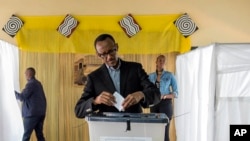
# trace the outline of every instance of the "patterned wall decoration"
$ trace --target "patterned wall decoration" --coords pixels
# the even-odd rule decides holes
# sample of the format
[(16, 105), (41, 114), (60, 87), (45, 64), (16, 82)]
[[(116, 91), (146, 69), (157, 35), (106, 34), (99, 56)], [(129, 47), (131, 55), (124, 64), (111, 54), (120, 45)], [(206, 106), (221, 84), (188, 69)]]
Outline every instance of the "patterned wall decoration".
[(176, 26), (180, 33), (182, 33), (182, 34), (185, 38), (191, 35), (196, 31), (198, 30), (198, 28), (196, 24), (194, 22), (189, 16), (187, 13), (185, 13), (182, 15), (174, 21), (175, 26)]
[[(191, 45), (190, 38), (185, 38), (178, 30), (173, 22), (180, 17), (183, 13), (179, 14), (153, 15), (133, 15), (129, 14), (123, 15), (93, 15), (95, 16), (87, 15), (73, 15), (43, 16), (19, 16), (25, 24), (15, 37), (19, 48), (23, 50), (38, 52), (65, 53), (75, 53), (96, 54), (95, 50), (93, 47), (93, 42), (98, 35), (104, 33), (108, 33), (114, 36), (119, 45), (123, 45), (119, 49), (119, 54), (153, 54), (173, 52), (174, 51), (183, 53), (190, 50)], [(151, 48), (155, 46), (155, 50)]]
[(126, 34), (129, 38), (137, 34), (141, 29), (140, 25), (139, 25), (131, 14), (128, 14), (119, 21), (119, 25), (120, 25)]
[(57, 29), (57, 31), (68, 38), (69, 38), (75, 29), (78, 25), (79, 23), (72, 15), (68, 14), (66, 16)]
[(7, 34), (13, 38), (19, 30), (20, 30), (24, 23), (20, 18), (15, 15), (14, 16), (13, 14), (7, 22), (2, 29), (3, 31), (7, 33)]

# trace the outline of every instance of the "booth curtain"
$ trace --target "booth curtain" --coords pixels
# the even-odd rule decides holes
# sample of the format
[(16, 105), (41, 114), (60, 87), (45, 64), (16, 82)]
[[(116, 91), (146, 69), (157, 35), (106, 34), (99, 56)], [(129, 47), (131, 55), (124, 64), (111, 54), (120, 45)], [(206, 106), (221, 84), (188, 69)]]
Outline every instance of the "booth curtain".
[(103, 16), (82, 16), (72, 15), (79, 23), (79, 24), (72, 33), (70, 37), (68, 38), (58, 32), (57, 29), (63, 20), (65, 16), (20, 16), (20, 19), (25, 23), (17, 33), (16, 37), (19, 48), (26, 51), (41, 52), (66, 53), (76, 53), (95, 54), (94, 45), (94, 40), (99, 34), (106, 33), (113, 35), (119, 45), (119, 54), (154, 54), (174, 52), (178, 52), (183, 53), (189, 51), (191, 47), (190, 38), (186, 38), (181, 34), (173, 23), (181, 14), (172, 14), (168, 15), (133, 15), (133, 16), (142, 29), (135, 35), (130, 38), (128, 37), (118, 23), (125, 15)]
[(21, 115), (20, 106), (21, 103), (18, 102), (15, 97), (14, 90), (20, 91), (19, 90), (19, 65), (18, 59), (19, 61), (18, 54), (18, 48), (6, 42), (0, 40), (0, 79), (1, 77), (0, 86), (0, 114), (1, 112), (0, 121), (0, 140), (3, 141), (21, 141), (22, 137), (23, 129), (22, 119)]
[(188, 53), (177, 56), (176, 65), (176, 72), (179, 89), (179, 98), (175, 100), (175, 115), (176, 127), (177, 141), (228, 141), (230, 137), (229, 133), (230, 125), (239, 124), (250, 124), (250, 114), (249, 110), (250, 104), (250, 57), (249, 59), (250, 51), (250, 44), (231, 44), (213, 44), (208, 46), (202, 47)]

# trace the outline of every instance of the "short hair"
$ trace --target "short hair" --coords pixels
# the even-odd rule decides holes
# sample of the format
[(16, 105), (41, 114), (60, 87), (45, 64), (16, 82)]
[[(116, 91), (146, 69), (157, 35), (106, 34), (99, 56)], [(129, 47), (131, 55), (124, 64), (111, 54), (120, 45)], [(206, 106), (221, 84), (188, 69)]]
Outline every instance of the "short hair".
[(166, 61), (166, 57), (163, 55), (159, 55), (156, 60), (157, 61), (161, 58), (165, 59)]
[(103, 41), (108, 38), (111, 39), (115, 44), (115, 40), (112, 35), (108, 34), (102, 34), (100, 35), (95, 39), (94, 43), (94, 47), (96, 47), (97, 42), (102, 41)]
[(35, 76), (36, 72), (34, 68), (32, 67), (27, 68), (26, 70), (30, 71), (32, 76)]

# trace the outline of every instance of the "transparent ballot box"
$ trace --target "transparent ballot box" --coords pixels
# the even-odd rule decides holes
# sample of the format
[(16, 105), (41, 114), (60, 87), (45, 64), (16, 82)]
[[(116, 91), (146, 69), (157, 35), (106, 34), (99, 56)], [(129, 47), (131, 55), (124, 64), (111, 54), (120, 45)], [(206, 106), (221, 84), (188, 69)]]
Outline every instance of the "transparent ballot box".
[(168, 125), (169, 120), (167, 116), (163, 113), (103, 113), (101, 114), (91, 114), (85, 117), (86, 120), (88, 124), (90, 141), (163, 141), (164, 139), (165, 131), (165, 127), (167, 123)]

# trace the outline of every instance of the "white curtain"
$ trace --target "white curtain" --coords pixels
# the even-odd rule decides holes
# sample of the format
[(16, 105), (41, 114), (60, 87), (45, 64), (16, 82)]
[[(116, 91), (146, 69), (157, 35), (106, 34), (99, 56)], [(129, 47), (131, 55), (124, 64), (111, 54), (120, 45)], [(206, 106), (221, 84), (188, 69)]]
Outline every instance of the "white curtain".
[(20, 108), (20, 102), (19, 104), (15, 97), (14, 90), (20, 91), (19, 90), (19, 75), (18, 52), (18, 48), (15, 46), (1, 40), (0, 41), (0, 79), (1, 77), (0, 86), (0, 114), (1, 112), (0, 119), (0, 141), (21, 141), (23, 132), (23, 126)]
[(230, 125), (235, 124), (250, 124), (250, 64), (250, 44), (220, 44), (216, 46), (217, 70), (217, 81), (216, 90), (215, 121), (215, 141), (230, 141), (229, 134)]
[(211, 99), (211, 95), (214, 91), (214, 88), (210, 81), (214, 79), (214, 71), (211, 72), (211, 68), (214, 68), (212, 54), (213, 56), (213, 46), (211, 46), (201, 49), (197, 49), (189, 53), (177, 56), (176, 65), (176, 75), (178, 84), (179, 92), (179, 97), (175, 101), (175, 117), (177, 140), (180, 141), (207, 141), (212, 137), (207, 134), (211, 134), (209, 130), (211, 124), (207, 124), (212, 121), (210, 121), (213, 115), (209, 114), (211, 110), (211, 105), (213, 105), (213, 99)]
[(177, 141), (229, 141), (229, 130), (230, 124), (250, 124), (250, 86), (250, 44), (213, 44), (205, 47), (200, 47), (195, 50), (185, 54), (177, 56), (176, 65), (176, 75), (179, 88), (179, 97), (175, 101), (175, 118)]

